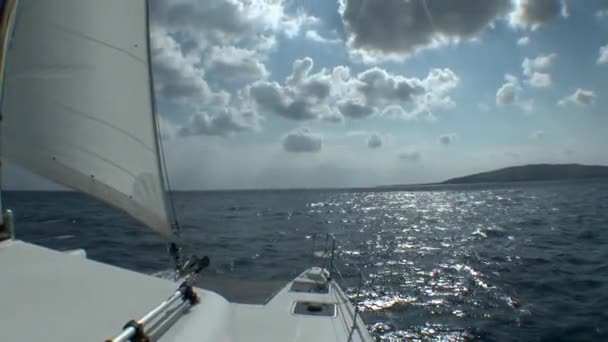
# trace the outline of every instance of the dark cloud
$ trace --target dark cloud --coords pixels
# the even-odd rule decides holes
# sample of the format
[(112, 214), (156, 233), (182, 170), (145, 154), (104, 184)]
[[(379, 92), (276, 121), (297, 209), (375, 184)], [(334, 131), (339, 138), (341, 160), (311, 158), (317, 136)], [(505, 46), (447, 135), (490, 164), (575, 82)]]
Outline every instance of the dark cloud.
[(452, 134), (448, 134), (440, 135), (439, 138), (439, 142), (443, 145), (449, 145), (453, 143), (456, 139), (457, 138), (456, 134), (450, 133)]
[(420, 160), (421, 159), (421, 155), (420, 152), (416, 151), (404, 151), (398, 154), (399, 159), (410, 162), (416, 162)]
[(181, 136), (194, 136), (199, 135), (222, 136), (237, 132), (256, 130), (259, 126), (259, 122), (260, 118), (253, 112), (239, 112), (229, 109), (225, 109), (213, 115), (203, 112), (192, 115), (187, 123), (179, 129), (178, 134)]
[(367, 106), (363, 104), (357, 103), (352, 100), (349, 100), (338, 104), (339, 112), (344, 116), (353, 119), (360, 119), (365, 118), (373, 114), (375, 108)]
[(495, 20), (508, 14), (512, 7), (511, 0), (412, 0), (408, 1), (400, 0), (340, 0), (340, 10), (349, 38), (349, 46), (373, 56), (407, 55), (419, 50), (461, 40), (474, 37)]
[(322, 138), (319, 136), (311, 132), (306, 128), (299, 128), (288, 133), (283, 139), (283, 146), (284, 150), (288, 152), (299, 153), (313, 153), (321, 151), (322, 147)]
[(376, 149), (381, 147), (383, 143), (382, 140), (382, 139), (379, 135), (374, 133), (370, 135), (367, 141), (368, 147), (368, 148), (372, 149)]

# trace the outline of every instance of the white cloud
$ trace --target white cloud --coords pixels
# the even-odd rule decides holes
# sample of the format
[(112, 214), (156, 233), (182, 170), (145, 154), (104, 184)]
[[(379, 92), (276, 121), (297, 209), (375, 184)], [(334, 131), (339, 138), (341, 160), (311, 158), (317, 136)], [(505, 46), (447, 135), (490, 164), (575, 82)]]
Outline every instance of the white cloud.
[(599, 18), (608, 18), (608, 9), (601, 9), (596, 12), (596, 16)]
[(293, 62), (292, 73), (285, 80), (283, 86), (277, 82), (263, 81), (254, 83), (249, 89), (249, 94), (259, 110), (296, 120), (324, 119), (337, 122), (343, 117), (349, 119), (362, 119), (377, 113), (391, 114), (406, 119), (412, 119), (424, 114), (431, 116), (433, 110), (455, 106), (449, 94), (459, 83), (459, 77), (449, 69), (432, 69), (424, 79), (408, 78), (390, 73), (381, 68), (371, 68), (352, 77), (349, 68), (342, 66), (336, 66), (332, 70), (322, 69), (314, 73), (312, 72), (314, 64), (311, 58), (307, 57)]
[(215, 74), (217, 79), (233, 81), (240, 81), (244, 82), (265, 79), (269, 74), (266, 68), (257, 52), (252, 50), (239, 48), (234, 46), (213, 46), (205, 60), (208, 75), (209, 74)]
[(255, 112), (250, 111), (239, 112), (230, 107), (211, 114), (204, 112), (197, 113), (192, 115), (187, 123), (180, 128), (178, 132), (180, 136), (194, 136), (199, 135), (222, 136), (228, 135), (235, 132), (250, 131), (259, 129), (260, 119)]
[(312, 30), (307, 30), (305, 34), (305, 37), (309, 39), (320, 43), (329, 44), (340, 44), (341, 40), (337, 38), (329, 38), (321, 36), (318, 32), (318, 31), (311, 29)]
[(161, 98), (169, 100), (201, 104), (206, 103), (224, 103), (228, 101), (229, 95), (223, 92), (213, 92), (207, 83), (204, 78), (204, 71), (199, 67), (200, 63), (200, 57), (193, 55), (188, 55), (184, 54), (179, 44), (165, 31), (158, 29), (151, 32), (151, 55), (154, 69), (156, 89)]
[(301, 153), (312, 153), (321, 151), (322, 147), (322, 140), (321, 136), (313, 133), (307, 128), (299, 128), (290, 132), (284, 136), (283, 141), (283, 146), (284, 150), (288, 152)]
[(155, 0), (151, 2), (153, 24), (165, 28), (172, 33), (179, 33), (183, 36), (187, 36), (194, 44), (200, 47), (206, 44), (221, 44), (225, 45), (238, 44), (245, 44), (251, 46), (263, 46), (267, 44), (268, 36), (280, 33), (290, 37), (297, 35), (304, 26), (316, 23), (316, 19), (300, 12), (290, 16), (285, 12), (284, 2), (279, 0), (250, 0), (246, 1), (234, 0), (207, 0), (203, 1), (191, 0)]
[(517, 45), (521, 46), (525, 46), (529, 44), (531, 40), (530, 37), (526, 36), (522, 37), (517, 40)]
[(314, 27), (319, 23), (319, 19), (315, 17), (307, 15), (303, 11), (299, 11), (295, 16), (286, 16), (282, 24), (282, 32), (289, 38), (293, 38), (299, 35), (303, 28), (308, 27)]
[(505, 77), (506, 81), (498, 90), (496, 94), (496, 103), (499, 105), (507, 105), (512, 104), (516, 102), (518, 98), (518, 94), (521, 89), (519, 85), (519, 80), (514, 76), (506, 73)]
[(535, 72), (529, 77), (528, 82), (531, 86), (535, 87), (539, 87), (543, 88), (550, 87), (552, 83), (552, 79), (550, 74), (546, 73), (543, 73)]
[(566, 4), (563, 0), (516, 0), (516, 9), (510, 14), (510, 21), (513, 26), (535, 30), (541, 27), (558, 16), (568, 17), (568, 12)]
[(381, 136), (375, 133), (372, 133), (368, 138), (367, 142), (368, 148), (372, 149), (376, 149), (381, 147), (383, 142)]
[(449, 69), (432, 69), (424, 79), (414, 78), (407, 78), (397, 75), (392, 75), (380, 68), (372, 68), (358, 74), (356, 79), (357, 83), (356, 88), (362, 96), (362, 100), (369, 106), (381, 107), (384, 114), (390, 116), (395, 116), (407, 119), (417, 118), (419, 115), (432, 113), (433, 109), (454, 107), (454, 103), (449, 94), (453, 89), (457, 87), (460, 81), (459, 77)]
[(451, 134), (447, 134), (441, 135), (439, 137), (439, 143), (443, 145), (449, 145), (453, 143), (457, 138), (457, 135), (454, 133), (449, 133)]
[(607, 45), (600, 47), (599, 54), (599, 56), (597, 60), (597, 64), (608, 64), (608, 43)]
[(331, 75), (324, 69), (314, 74), (310, 73), (313, 67), (313, 63), (312, 59), (307, 57), (301, 60), (294, 61), (292, 74), (287, 77), (284, 87), (276, 82), (263, 81), (254, 83), (249, 90), (249, 94), (261, 110), (267, 111), (277, 115), (296, 120), (306, 120), (318, 118), (322, 116), (330, 116), (331, 110), (328, 105), (327, 100), (330, 95), (332, 85), (331, 82)]
[(523, 74), (527, 76), (531, 76), (534, 71), (542, 71), (547, 69), (550, 67), (557, 56), (554, 52), (549, 54), (542, 54), (533, 59), (527, 58), (522, 62)]
[(550, 74), (545, 71), (552, 66), (554, 60), (557, 58), (557, 54), (553, 53), (548, 54), (542, 54), (533, 59), (525, 58), (522, 63), (523, 74), (528, 77), (527, 83), (534, 87), (549, 87), (552, 83), (552, 79)]
[(511, 0), (459, 0), (441, 1), (413, 0), (409, 1), (399, 0), (340, 0), (339, 11), (342, 17), (347, 33), (349, 46), (357, 53), (368, 59), (394, 57), (400, 58), (421, 50), (476, 37), (485, 28), (489, 26), (498, 18), (505, 16), (512, 8)]
[(564, 106), (568, 104), (575, 104), (581, 107), (586, 107), (591, 105), (595, 102), (596, 94), (591, 90), (587, 90), (578, 88), (574, 93), (565, 97), (558, 102), (559, 106)]
[(421, 158), (421, 153), (417, 151), (404, 151), (398, 154), (399, 159), (409, 162), (416, 162), (420, 160)]

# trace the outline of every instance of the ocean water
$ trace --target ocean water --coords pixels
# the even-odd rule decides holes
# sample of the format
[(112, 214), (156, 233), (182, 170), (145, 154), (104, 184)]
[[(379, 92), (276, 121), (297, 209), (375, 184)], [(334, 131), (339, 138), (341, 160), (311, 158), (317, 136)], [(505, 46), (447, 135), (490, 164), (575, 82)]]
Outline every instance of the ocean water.
[[(338, 266), (345, 278), (343, 286), (359, 306), (370, 328), (381, 341), (608, 341), (608, 181), (582, 181), (439, 187), (423, 191), (312, 190), (201, 192), (177, 193), (175, 198), (187, 252), (211, 257), (210, 276), (265, 281), (290, 280), (313, 262), (310, 235), (316, 233), (334, 233), (338, 241)], [(15, 211), (17, 235), (20, 239), (58, 249), (85, 248), (92, 259), (151, 274), (165, 271), (171, 267), (163, 239), (147, 231), (120, 212), (77, 193), (61, 192), (9, 192), (4, 194), (4, 204)], [(357, 268), (364, 274), (365, 289), (356, 297)]]

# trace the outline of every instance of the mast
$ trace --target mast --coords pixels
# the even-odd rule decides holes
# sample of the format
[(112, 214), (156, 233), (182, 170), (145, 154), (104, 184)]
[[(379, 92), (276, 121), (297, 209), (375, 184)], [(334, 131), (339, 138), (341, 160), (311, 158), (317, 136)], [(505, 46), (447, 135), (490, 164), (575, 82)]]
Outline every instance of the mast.
[[(0, 8), (0, 40), (1, 38), (0, 47), (0, 108), (2, 107), (2, 101), (4, 97), (4, 83), (5, 69), (6, 55), (12, 34), (15, 14), (17, 7), (17, 0), (4, 0)], [(2, 133), (3, 127), (3, 112), (0, 110), (0, 227), (3, 227), (5, 223), (2, 197), (1, 192), (3, 184), (2, 183), (3, 160), (2, 147), (2, 141), (3, 137)]]
[[(178, 239), (180, 236), (180, 227), (178, 222), (176, 210), (166, 163), (159, 120), (155, 92), (154, 79), (152, 67), (150, 20), (150, 0), (145, 0), (146, 14), (146, 31), (148, 63), (149, 85), (152, 110), (152, 118), (155, 128), (154, 134), (157, 142), (159, 155), (158, 159), (158, 166), (161, 171), (161, 180), (162, 188), (165, 189), (168, 203), (165, 200), (165, 206), (168, 206), (167, 211), (170, 215), (169, 219), (173, 233)], [(181, 247), (175, 242), (170, 242), (168, 248), (169, 254), (173, 259), (177, 278), (182, 262)]]

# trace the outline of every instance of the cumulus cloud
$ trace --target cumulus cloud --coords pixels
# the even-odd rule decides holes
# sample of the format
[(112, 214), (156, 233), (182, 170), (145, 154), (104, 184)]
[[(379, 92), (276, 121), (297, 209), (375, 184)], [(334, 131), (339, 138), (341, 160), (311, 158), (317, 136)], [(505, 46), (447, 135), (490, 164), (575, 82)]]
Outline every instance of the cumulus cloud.
[(213, 46), (210, 51), (205, 61), (208, 74), (215, 74), (217, 79), (232, 81), (240, 81), (245, 82), (258, 80), (266, 78), (269, 74), (265, 66), (261, 61), (261, 57), (254, 50), (240, 48), (233, 46)]
[(321, 151), (322, 147), (322, 139), (320, 136), (313, 133), (307, 128), (299, 128), (290, 132), (284, 136), (283, 141), (283, 146), (284, 150), (288, 152), (299, 153), (312, 153)]
[(505, 16), (512, 7), (511, 0), (470, 0), (466, 1), (420, 0), (405, 1), (401, 0), (340, 0), (339, 11), (342, 17), (347, 33), (349, 47), (371, 58), (377, 57), (406, 56), (421, 50), (436, 47), (474, 37), (498, 18)]
[(550, 74), (546, 73), (543, 73), (535, 72), (529, 77), (528, 82), (531, 86), (535, 87), (539, 87), (543, 88), (550, 87), (552, 83), (552, 79)]
[(372, 149), (376, 149), (381, 147), (383, 142), (382, 143), (382, 139), (379, 134), (373, 133), (368, 138), (367, 142), (368, 148)]
[(333, 38), (325, 37), (320, 35), (317, 30), (310, 29), (312, 30), (307, 30), (305, 33), (305, 37), (313, 41), (326, 44), (337, 44), (341, 43), (341, 40), (337, 38)]
[(274, 82), (262, 81), (254, 83), (249, 90), (250, 95), (260, 109), (291, 119), (298, 120), (306, 120), (328, 115), (331, 110), (328, 105), (327, 100), (331, 91), (331, 77), (325, 69), (322, 70), (315, 74), (311, 74), (313, 63), (312, 59), (307, 57), (301, 60), (294, 61), (292, 74), (288, 76), (284, 85)]
[(200, 63), (200, 57), (193, 55), (188, 55), (184, 54), (180, 46), (173, 37), (163, 30), (158, 29), (152, 31), (151, 38), (151, 55), (154, 69), (156, 89), (161, 98), (169, 100), (202, 103), (222, 103), (227, 101), (229, 97), (228, 93), (220, 92), (213, 92), (207, 83), (204, 78), (204, 71), (199, 67)]
[(204, 112), (193, 114), (189, 119), (187, 123), (180, 128), (178, 132), (180, 136), (194, 136), (198, 135), (225, 136), (235, 132), (250, 131), (258, 129), (260, 119), (257, 114), (251, 111), (239, 112), (230, 107), (211, 114)]
[(256, 82), (249, 89), (249, 93), (259, 110), (296, 120), (327, 119), (338, 121), (342, 118), (353, 119), (362, 119), (377, 113), (382, 113), (408, 119), (431, 113), (434, 109), (447, 108), (455, 105), (449, 94), (459, 83), (459, 77), (449, 69), (432, 69), (425, 78), (408, 78), (401, 75), (396, 75), (379, 68), (372, 68), (352, 76), (348, 67), (336, 66), (332, 70), (322, 69), (313, 73), (313, 60), (307, 56), (306, 58), (294, 61), (291, 74), (285, 80), (284, 84), (267, 81)]
[(529, 44), (530, 42), (530, 38), (527, 36), (526, 36), (519, 38), (517, 41), (517, 45), (521, 46), (525, 46)]
[(528, 28), (535, 30), (541, 27), (558, 16), (567, 17), (568, 13), (567, 6), (563, 0), (518, 0), (516, 3), (516, 9), (510, 14), (510, 21), (513, 26), (523, 28)]
[(505, 76), (506, 82), (498, 90), (496, 94), (496, 103), (499, 105), (507, 105), (515, 103), (517, 100), (518, 94), (521, 89), (519, 85), (519, 80), (515, 76), (507, 74)]
[(164, 27), (172, 33), (177, 33), (188, 38), (194, 45), (217, 44), (246, 44), (261, 47), (267, 44), (268, 37), (277, 33), (293, 36), (297, 35), (304, 26), (316, 23), (316, 19), (300, 12), (291, 15), (287, 15), (283, 1), (269, 0), (251, 0), (247, 1), (231, 0), (208, 0), (204, 1), (190, 0), (153, 0), (151, 4), (153, 24)]
[(404, 151), (398, 154), (399, 159), (409, 162), (416, 162), (420, 160), (421, 158), (421, 153), (417, 151)]
[(569, 104), (574, 104), (581, 107), (588, 107), (594, 103), (596, 97), (595, 93), (591, 90), (587, 90), (578, 88), (574, 93), (565, 97), (557, 103), (561, 106), (565, 106)]
[(600, 47), (599, 54), (599, 56), (597, 60), (597, 64), (608, 64), (608, 43), (607, 45)]
[(449, 134), (440, 135), (439, 137), (439, 140), (440, 144), (445, 145), (449, 145), (453, 143), (457, 138), (457, 135), (453, 133), (451, 133)]
[(552, 65), (553, 61), (557, 58), (557, 54), (553, 53), (548, 54), (542, 54), (533, 59), (525, 58), (522, 63), (523, 74), (528, 77), (527, 83), (534, 87), (549, 87), (552, 83), (552, 79), (550, 74), (546, 72)]
[(373, 68), (360, 73), (355, 82), (357, 91), (362, 95), (362, 99), (367, 105), (385, 108), (381, 111), (386, 115), (396, 116), (406, 119), (415, 118), (422, 114), (429, 113), (438, 108), (450, 108), (455, 104), (449, 95), (450, 91), (457, 87), (460, 81), (459, 77), (449, 69), (432, 69), (424, 79), (414, 78), (406, 78), (402, 76), (392, 75), (380, 68)]
[(338, 108), (341, 114), (348, 118), (355, 119), (360, 119), (365, 118), (369, 116), (374, 112), (374, 108), (361, 103), (357, 103), (356, 101), (352, 100), (342, 102), (338, 103)]
[(533, 59), (525, 58), (522, 64), (523, 71), (524, 75), (529, 76), (536, 71), (542, 71), (547, 69), (550, 67), (557, 56), (554, 52), (549, 54), (542, 54)]

